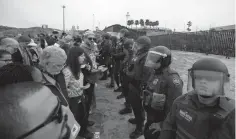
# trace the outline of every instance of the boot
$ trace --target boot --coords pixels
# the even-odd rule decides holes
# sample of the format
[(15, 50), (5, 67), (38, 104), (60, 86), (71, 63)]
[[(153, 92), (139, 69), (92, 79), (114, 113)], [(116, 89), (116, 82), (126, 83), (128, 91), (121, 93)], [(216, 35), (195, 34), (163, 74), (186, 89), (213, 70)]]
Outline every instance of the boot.
[(106, 87), (109, 88), (113, 88), (114, 86), (114, 84), (107, 84)]
[(127, 121), (132, 124), (136, 124), (137, 123), (135, 118), (131, 118)]
[(121, 92), (122, 90), (121, 86), (120, 88), (119, 86), (118, 88), (113, 91), (116, 92)]
[(126, 107), (118, 112), (120, 113), (119, 114), (123, 115), (126, 114), (132, 113), (132, 109), (130, 107)]
[(124, 97), (123, 93), (122, 92), (118, 97), (117, 95), (117, 99), (125, 98)]
[(132, 139), (136, 139), (143, 135), (144, 128), (143, 130), (143, 125), (137, 125), (135, 131), (130, 134), (130, 138)]
[(103, 77), (99, 80), (107, 80), (107, 72), (104, 72)]

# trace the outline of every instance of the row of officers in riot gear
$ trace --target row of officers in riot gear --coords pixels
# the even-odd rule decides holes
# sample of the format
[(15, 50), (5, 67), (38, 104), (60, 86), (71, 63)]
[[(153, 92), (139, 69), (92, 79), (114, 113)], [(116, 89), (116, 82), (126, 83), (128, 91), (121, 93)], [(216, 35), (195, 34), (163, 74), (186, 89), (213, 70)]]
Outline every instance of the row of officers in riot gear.
[[(134, 112), (133, 113), (135, 118), (132, 118), (127, 121), (137, 126), (135, 130), (130, 134), (130, 138), (138, 138), (144, 134), (145, 139), (235, 139), (235, 128), (234, 99), (226, 97), (226, 95), (230, 90), (230, 76), (226, 65), (217, 59), (209, 58), (203, 58), (196, 61), (188, 71), (187, 93), (182, 95), (183, 83), (179, 74), (173, 69), (170, 67), (171, 63), (171, 50), (164, 46), (151, 47), (151, 40), (146, 36), (139, 37), (135, 42), (132, 40), (127, 38), (128, 30), (122, 29), (119, 33), (120, 41), (116, 47), (120, 52), (111, 55), (115, 60), (120, 62), (119, 73), (121, 80), (122, 94), (125, 99), (125, 107), (118, 112), (122, 115)], [(117, 70), (115, 63), (113, 68)]]

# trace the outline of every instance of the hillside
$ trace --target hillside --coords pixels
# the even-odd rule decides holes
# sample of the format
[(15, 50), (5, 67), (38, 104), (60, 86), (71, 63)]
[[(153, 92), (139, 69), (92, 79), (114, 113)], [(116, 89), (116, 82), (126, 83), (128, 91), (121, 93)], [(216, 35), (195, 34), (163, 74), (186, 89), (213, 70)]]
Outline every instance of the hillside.
[(59, 29), (54, 29), (50, 28), (44, 29), (40, 27), (23, 28), (18, 28), (3, 26), (0, 25), (0, 33), (1, 33), (5, 36), (11, 36), (13, 37), (18, 35), (19, 34), (23, 34), (21, 35), (25, 34), (28, 35), (28, 34), (32, 36), (36, 36), (37, 34), (44, 33), (50, 33), (54, 30), (58, 30)]

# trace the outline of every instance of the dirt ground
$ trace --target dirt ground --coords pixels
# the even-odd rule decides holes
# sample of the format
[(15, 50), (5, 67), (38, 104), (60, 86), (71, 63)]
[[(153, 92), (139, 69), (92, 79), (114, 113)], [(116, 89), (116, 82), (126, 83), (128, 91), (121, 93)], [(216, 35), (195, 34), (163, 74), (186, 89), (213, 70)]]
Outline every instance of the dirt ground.
[[(102, 81), (98, 82), (95, 91), (97, 104), (96, 108), (91, 115), (90, 119), (95, 121), (96, 123), (90, 130), (94, 132), (96, 131), (100, 132), (100, 139), (129, 139), (129, 134), (134, 130), (135, 126), (127, 122), (129, 118), (133, 117), (133, 114), (123, 115), (119, 115), (118, 112), (120, 109), (124, 107), (124, 99), (117, 100), (116, 98), (120, 93), (113, 92), (113, 89), (108, 89), (104, 86), (108, 83), (110, 79), (106, 81)], [(187, 79), (188, 78), (187, 74), (187, 70), (191, 67), (194, 62), (200, 58), (207, 57), (212, 57), (217, 58), (224, 62), (227, 66), (231, 75), (231, 85), (230, 92), (226, 95), (234, 99), (235, 85), (235, 58), (227, 59), (223, 56), (210, 55), (206, 56), (205, 54), (197, 53), (186, 52), (176, 51), (172, 51), (172, 55), (173, 59), (172, 67), (177, 70), (181, 77), (184, 82), (184, 86), (183, 93), (186, 93)], [(138, 139), (144, 139), (143, 136)]]

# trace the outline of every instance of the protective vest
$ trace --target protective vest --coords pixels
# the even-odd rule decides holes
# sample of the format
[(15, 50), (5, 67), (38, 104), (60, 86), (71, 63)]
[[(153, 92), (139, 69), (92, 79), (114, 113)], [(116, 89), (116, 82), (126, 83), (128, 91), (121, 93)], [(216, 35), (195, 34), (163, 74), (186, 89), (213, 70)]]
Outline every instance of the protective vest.
[[(168, 88), (168, 80), (170, 77), (170, 76), (174, 75), (174, 74), (179, 76), (179, 74), (175, 71), (169, 68), (165, 70), (162, 73), (158, 74), (152, 74), (152, 76), (150, 76), (149, 81), (148, 79), (146, 90), (150, 91), (151, 93), (164, 94), (168, 100), (168, 92), (167, 94)], [(147, 113), (148, 114), (147, 119), (155, 122), (159, 122), (164, 120), (165, 118), (166, 113), (165, 110), (166, 105), (164, 106), (164, 110), (160, 111), (155, 110), (150, 106), (145, 106), (144, 104), (144, 108)], [(145, 105), (145, 102), (144, 103)]]
[[(212, 131), (210, 130), (212, 129), (210, 124), (214, 118), (213, 117), (217, 118), (216, 119), (214, 123), (224, 119), (234, 108), (234, 104), (230, 102), (232, 101), (225, 98), (223, 98), (219, 100), (219, 105), (215, 106), (216, 107), (196, 106), (201, 104), (197, 104), (198, 99), (197, 101), (197, 96), (196, 94), (191, 94), (189, 95), (185, 95), (182, 99), (178, 100), (178, 106), (175, 112), (176, 122), (177, 128), (176, 135), (176, 139), (208, 139)], [(196, 99), (196, 101), (192, 101)]]
[(143, 73), (142, 69), (143, 70), (144, 63), (143, 63), (147, 55), (147, 51), (146, 53), (143, 53), (139, 55), (134, 56), (130, 63), (130, 66), (128, 70), (127, 75), (134, 80), (141, 81), (142, 79)]

